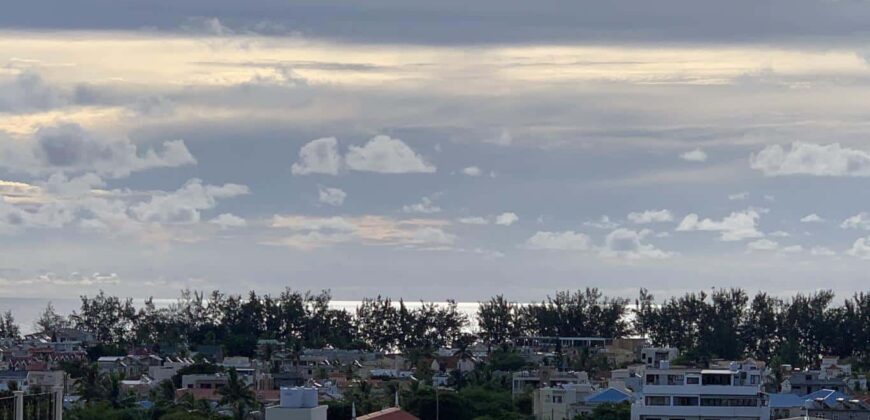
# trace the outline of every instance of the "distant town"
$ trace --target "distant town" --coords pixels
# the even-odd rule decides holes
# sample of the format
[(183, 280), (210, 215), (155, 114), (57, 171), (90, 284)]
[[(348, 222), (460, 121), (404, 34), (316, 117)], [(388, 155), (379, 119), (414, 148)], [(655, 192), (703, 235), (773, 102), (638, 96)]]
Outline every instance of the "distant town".
[(306, 420), (498, 420), (583, 420), (870, 419), (870, 398), (867, 377), (870, 366), (870, 292), (838, 297), (827, 290), (785, 297), (724, 288), (658, 299), (642, 288), (635, 299), (604, 296), (598, 289), (559, 291), (539, 302), (517, 304), (500, 295), (480, 303), (473, 320), (452, 301), (411, 305), (379, 296), (363, 300), (355, 310), (334, 309), (330, 292), (309, 293), (288, 289), (278, 295), (185, 291), (167, 308), (108, 295), (82, 296), (79, 310), (60, 315), (50, 303), (26, 335), (10, 310), (0, 315), (0, 420), (46, 419), (191, 420), (219, 419)]

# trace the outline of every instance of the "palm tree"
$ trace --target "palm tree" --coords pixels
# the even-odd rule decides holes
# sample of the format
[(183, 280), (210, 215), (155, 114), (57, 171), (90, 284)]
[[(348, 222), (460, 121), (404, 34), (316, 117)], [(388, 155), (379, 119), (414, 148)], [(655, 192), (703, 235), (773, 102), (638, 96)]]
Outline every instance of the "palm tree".
[(233, 408), (235, 420), (243, 420), (248, 407), (253, 407), (256, 401), (255, 396), (249, 385), (240, 379), (236, 370), (232, 367), (228, 373), (228, 383), (217, 391), (223, 397), (220, 401), (220, 405), (227, 405)]

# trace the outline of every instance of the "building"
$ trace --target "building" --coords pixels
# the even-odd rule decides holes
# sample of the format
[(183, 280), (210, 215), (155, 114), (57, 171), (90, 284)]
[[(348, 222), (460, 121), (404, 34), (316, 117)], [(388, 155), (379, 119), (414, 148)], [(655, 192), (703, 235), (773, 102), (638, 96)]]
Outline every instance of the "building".
[(588, 386), (591, 390), (592, 385), (586, 372), (562, 371), (555, 371), (551, 369), (544, 369), (536, 371), (525, 371), (512, 373), (512, 395), (517, 396), (535, 388), (550, 387), (554, 387), (567, 384), (572, 384)]
[(327, 414), (328, 408), (324, 405), (318, 405), (317, 398), (317, 391), (312, 388), (282, 388), (280, 391), (280, 397), (279, 404), (265, 409), (265, 420), (327, 420)]
[(804, 403), (805, 413), (815, 417), (834, 420), (870, 420), (870, 404), (860, 400), (852, 398), (841, 392), (832, 390), (821, 390), (804, 396)]
[(641, 350), (641, 360), (648, 368), (656, 368), (660, 367), (661, 362), (669, 362), (677, 358), (679, 354), (678, 349), (669, 347), (646, 347)]
[(782, 392), (785, 392), (803, 396), (821, 390), (831, 390), (841, 392), (847, 392), (848, 388), (847, 384), (842, 378), (830, 377), (824, 372), (819, 370), (810, 370), (806, 371), (794, 372), (782, 382), (781, 386)]
[(595, 392), (591, 385), (579, 384), (566, 384), (561, 386), (540, 388), (535, 390), (533, 394), (533, 412), (536, 420), (571, 420), (582, 414), (590, 413), (596, 406), (605, 403), (618, 403), (631, 400), (631, 396), (627, 391), (611, 388)]
[(637, 399), (632, 405), (631, 416), (632, 420), (692, 420), (725, 419), (767, 420), (771, 417), (765, 394), (761, 393), (762, 374), (757, 365), (751, 362), (732, 362), (728, 369), (660, 368), (647, 369), (644, 373), (642, 388)]

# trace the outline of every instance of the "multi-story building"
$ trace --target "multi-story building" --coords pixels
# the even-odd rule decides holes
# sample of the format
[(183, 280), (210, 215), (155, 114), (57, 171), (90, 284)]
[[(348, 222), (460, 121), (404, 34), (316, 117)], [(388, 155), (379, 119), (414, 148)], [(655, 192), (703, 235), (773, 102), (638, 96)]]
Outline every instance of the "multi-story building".
[(670, 368), (666, 362), (659, 368), (645, 369), (641, 393), (632, 406), (632, 420), (719, 420), (731, 419), (754, 420), (769, 420), (770, 412), (765, 396), (761, 391), (762, 373), (758, 366), (751, 362), (734, 362), (726, 369)]
[(591, 383), (586, 372), (562, 371), (558, 371), (550, 369), (544, 369), (537, 371), (525, 371), (512, 373), (512, 394), (516, 396), (532, 389), (544, 387), (553, 387), (568, 384), (587, 385), (591, 388)]

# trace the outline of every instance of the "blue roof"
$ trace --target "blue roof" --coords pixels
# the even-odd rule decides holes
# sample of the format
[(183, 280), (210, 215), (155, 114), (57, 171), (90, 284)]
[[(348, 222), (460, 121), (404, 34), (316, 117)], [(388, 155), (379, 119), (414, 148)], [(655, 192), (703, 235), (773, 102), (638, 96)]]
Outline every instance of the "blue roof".
[(777, 394), (769, 394), (769, 406), (772, 408), (783, 408), (802, 407), (804, 404), (805, 398), (799, 396), (795, 394), (787, 393), (779, 393)]
[(630, 399), (631, 398), (630, 394), (615, 388), (609, 388), (607, 389), (587, 397), (584, 401), (588, 404), (619, 403)]
[(849, 397), (841, 392), (827, 389), (823, 389), (801, 397), (805, 400), (815, 400), (821, 398), (826, 404), (830, 405), (836, 403), (837, 398), (849, 399)]

